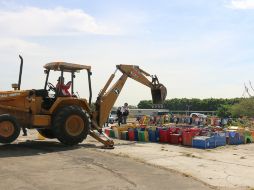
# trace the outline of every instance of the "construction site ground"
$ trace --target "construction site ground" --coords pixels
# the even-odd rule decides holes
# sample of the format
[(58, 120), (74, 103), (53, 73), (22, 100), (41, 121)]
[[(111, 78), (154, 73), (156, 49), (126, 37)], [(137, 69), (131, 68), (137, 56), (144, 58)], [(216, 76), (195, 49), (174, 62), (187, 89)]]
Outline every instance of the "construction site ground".
[(199, 189), (250, 189), (254, 188), (254, 144), (241, 145), (235, 146), (227, 146), (209, 150), (203, 150), (167, 144), (133, 142), (114, 139), (115, 143), (115, 149), (111, 150), (101, 149), (101, 144), (94, 139), (89, 137), (80, 145), (72, 147), (65, 147), (55, 140), (37, 140), (37, 134), (34, 130), (30, 130), (28, 137), (20, 136), (17, 141), (10, 145), (0, 145), (0, 158), (1, 162), (0, 173), (0, 189), (11, 189), (27, 190), (41, 189), (45, 190), (94, 189)]

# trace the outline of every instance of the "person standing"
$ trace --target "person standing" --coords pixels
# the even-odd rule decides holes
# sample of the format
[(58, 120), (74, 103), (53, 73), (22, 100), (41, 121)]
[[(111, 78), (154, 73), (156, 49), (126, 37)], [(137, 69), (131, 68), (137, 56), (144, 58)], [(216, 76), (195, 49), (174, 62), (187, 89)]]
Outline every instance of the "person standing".
[(118, 125), (120, 126), (122, 122), (122, 116), (121, 107), (118, 107), (117, 112), (117, 117)]
[(21, 127), (23, 132), (23, 136), (27, 136), (27, 129), (26, 128), (22, 126), (23, 127)]
[(127, 123), (127, 118), (129, 114), (128, 103), (125, 103), (123, 107), (121, 108), (122, 118), (122, 123), (125, 124)]

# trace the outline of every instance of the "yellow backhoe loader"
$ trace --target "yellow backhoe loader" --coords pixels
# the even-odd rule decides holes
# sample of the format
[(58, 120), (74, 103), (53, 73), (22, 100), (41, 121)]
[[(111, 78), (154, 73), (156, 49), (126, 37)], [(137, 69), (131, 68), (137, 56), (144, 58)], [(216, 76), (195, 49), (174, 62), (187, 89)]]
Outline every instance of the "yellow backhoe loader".
[[(104, 87), (100, 92), (95, 103), (95, 109), (91, 108), (92, 95), (91, 80), (92, 71), (90, 66), (76, 64), (63, 62), (55, 62), (49, 63), (44, 66), (46, 77), (44, 88), (42, 89), (20, 90), (23, 64), (23, 60), (20, 55), (21, 60), (19, 78), (18, 84), (12, 84), (13, 91), (0, 91), (0, 143), (10, 143), (16, 140), (20, 133), (20, 128), (37, 129), (40, 134), (47, 138), (56, 138), (62, 143), (66, 145), (75, 145), (81, 142), (86, 138), (88, 134), (95, 138), (109, 148), (113, 147), (114, 142), (102, 132), (102, 128), (106, 121), (114, 104), (118, 97), (128, 77), (129, 77), (145, 85), (151, 89), (152, 96), (154, 104), (163, 104), (166, 97), (167, 91), (164, 85), (159, 82), (157, 77), (149, 74), (138, 67), (134, 65), (117, 65), (115, 73), (111, 75)], [(74, 80), (77, 73), (83, 70), (87, 72), (88, 78), (89, 100), (80, 98), (74, 92)], [(63, 84), (63, 79), (66, 75), (70, 75), (71, 80), (69, 83), (72, 89), (66, 94), (61, 92), (60, 84)], [(58, 73), (60, 85), (54, 85), (49, 82), (49, 76), (52, 71)], [(121, 76), (112, 86), (111, 84), (115, 76), (117, 70), (122, 72)], [(151, 82), (147, 79), (151, 76)]]

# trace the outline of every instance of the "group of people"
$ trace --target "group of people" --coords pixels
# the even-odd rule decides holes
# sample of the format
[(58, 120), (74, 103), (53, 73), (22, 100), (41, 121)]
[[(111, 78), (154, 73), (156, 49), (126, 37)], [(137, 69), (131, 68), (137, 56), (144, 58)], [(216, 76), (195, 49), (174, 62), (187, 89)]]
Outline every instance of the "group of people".
[(118, 107), (117, 112), (117, 117), (118, 125), (120, 126), (122, 124), (126, 124), (127, 122), (127, 118), (129, 114), (128, 103), (125, 103), (124, 106), (120, 107)]

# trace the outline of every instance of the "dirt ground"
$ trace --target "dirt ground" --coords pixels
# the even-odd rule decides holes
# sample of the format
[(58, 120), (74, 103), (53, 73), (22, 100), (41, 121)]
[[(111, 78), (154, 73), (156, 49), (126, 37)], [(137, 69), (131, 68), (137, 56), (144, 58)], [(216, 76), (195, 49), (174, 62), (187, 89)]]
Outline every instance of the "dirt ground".
[(0, 171), (0, 189), (17, 189), (21, 190), (38, 189), (48, 190), (90, 189), (250, 189), (254, 187), (254, 144), (235, 146), (230, 146), (209, 150), (202, 150), (166, 144), (148, 143), (138, 143), (119, 140), (115, 139), (115, 149), (111, 150), (100, 149), (100, 143), (89, 137), (81, 144), (72, 148), (68, 148), (62, 145), (55, 140), (36, 141), (37, 137), (35, 133), (30, 131), (28, 137), (21, 137), (14, 143), (10, 145), (0, 145), (0, 158), (1, 162)]

